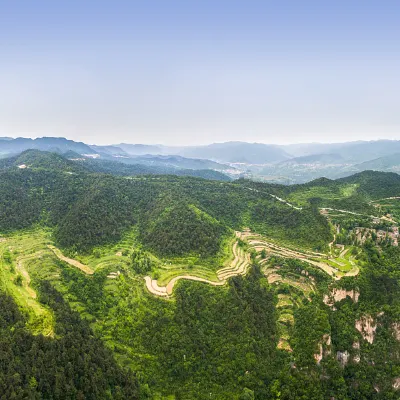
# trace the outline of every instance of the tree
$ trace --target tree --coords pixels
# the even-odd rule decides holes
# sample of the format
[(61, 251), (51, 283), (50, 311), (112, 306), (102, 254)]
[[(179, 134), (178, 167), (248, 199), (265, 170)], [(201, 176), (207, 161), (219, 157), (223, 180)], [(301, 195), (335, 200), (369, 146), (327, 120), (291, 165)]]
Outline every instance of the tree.
[(247, 388), (244, 388), (240, 396), (239, 395), (239, 400), (253, 400), (255, 399), (254, 392), (251, 390)]
[(265, 249), (262, 249), (261, 253), (259, 254), (261, 254), (261, 258), (264, 259), (267, 257), (267, 253)]
[(10, 251), (7, 249), (6, 249), (3, 254), (3, 259), (7, 264), (11, 264), (12, 260)]
[(100, 258), (101, 256), (101, 251), (98, 249), (94, 249), (93, 252), (93, 256), (96, 258)]
[(22, 286), (22, 284), (23, 280), (21, 275), (19, 273), (15, 279), (14, 283), (18, 286)]

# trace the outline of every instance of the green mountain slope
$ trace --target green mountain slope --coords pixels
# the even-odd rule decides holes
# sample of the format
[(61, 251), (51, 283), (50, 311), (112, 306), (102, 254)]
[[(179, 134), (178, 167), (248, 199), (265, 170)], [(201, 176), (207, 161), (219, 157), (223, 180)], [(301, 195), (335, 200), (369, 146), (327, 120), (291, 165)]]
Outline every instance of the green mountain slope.
[(398, 187), (400, 183), (400, 175), (393, 173), (388, 173), (373, 171), (365, 171), (346, 178), (340, 179), (339, 182), (358, 184), (359, 186), (357, 192), (364, 193), (372, 199), (376, 199), (398, 195)]
[[(395, 234), (398, 223), (396, 197), (400, 197), (400, 181), (397, 175), (369, 171), (339, 180), (320, 179), (302, 185), (284, 186), (242, 180), (227, 182), (172, 175), (125, 176), (100, 172), (50, 153), (28, 152), (18, 158), (3, 161), (0, 174), (0, 398), (109, 399), (286, 399), (398, 399), (397, 384), (400, 374), (400, 346), (398, 321), (400, 316), (400, 250), (388, 237)], [(23, 162), (28, 168), (17, 168)]]
[(0, 330), (2, 351), (1, 355), (2, 365), (0, 369), (0, 391), (2, 398), (7, 399), (28, 398), (32, 399), (41, 398), (66, 398), (87, 399), (104, 398), (137, 399), (141, 398), (137, 380), (134, 376), (117, 365), (110, 350), (105, 348), (104, 344), (98, 339), (94, 338), (88, 323), (80, 318), (78, 313), (72, 311), (59, 294), (49, 285), (44, 283), (41, 290), (42, 301), (54, 310), (57, 321), (56, 338), (44, 337), (40, 335), (35, 336), (24, 328), (24, 316), (16, 306), (11, 297), (0, 292)]
[(400, 153), (396, 153), (364, 162), (360, 164), (354, 166), (354, 168), (361, 171), (368, 170), (384, 171), (391, 172), (398, 172), (400, 169)]
[(2, 159), (0, 161), (0, 170), (13, 169), (26, 169), (24, 168), (34, 169), (53, 170), (57, 171), (81, 173), (85, 171), (85, 168), (83, 168), (79, 165), (54, 152), (45, 152), (37, 150), (27, 150), (13, 157)]
[(31, 149), (64, 153), (68, 151), (73, 151), (80, 154), (90, 154), (97, 153), (87, 145), (81, 142), (77, 142), (60, 137), (44, 137), (33, 139), (27, 138), (5, 139), (0, 139), (0, 146), (1, 150), (0, 153), (5, 154), (14, 154), (22, 152), (26, 150)]
[(157, 254), (168, 256), (180, 256), (191, 251), (195, 251), (204, 257), (211, 256), (217, 254), (219, 250), (223, 235), (228, 233), (227, 227), (206, 213), (201, 211), (195, 206), (182, 203), (178, 200), (165, 207), (162, 202), (156, 205), (156, 208), (145, 214), (141, 223), (141, 227), (143, 242), (152, 250)]
[[(62, 246), (87, 251), (94, 246), (112, 241), (118, 240), (125, 231), (138, 224), (143, 239), (151, 228), (151, 224), (144, 223), (149, 214), (149, 205), (162, 210), (175, 207), (178, 200), (186, 205), (174, 212), (174, 217), (169, 219), (167, 225), (180, 218), (189, 223), (194, 212), (189, 206), (196, 206), (204, 215), (208, 214), (224, 227), (220, 232), (232, 229), (240, 229), (245, 226), (252, 226), (261, 232), (267, 232), (280, 239), (302, 243), (307, 246), (322, 248), (327, 242), (330, 236), (329, 229), (319, 218), (317, 210), (294, 211), (273, 198), (262, 193), (253, 192), (238, 185), (181, 177), (147, 177), (135, 179), (129, 179), (85, 172), (79, 173), (69, 171), (76, 165), (69, 161), (65, 162), (64, 169), (60, 167), (61, 157), (49, 153), (38, 159), (37, 154), (28, 153), (29, 157), (35, 155), (35, 164), (25, 169), (7, 170), (0, 175), (0, 184), (4, 189), (4, 196), (1, 200), (3, 206), (8, 212), (0, 229), (7, 230), (29, 226), (34, 222), (42, 221), (56, 227), (55, 236)], [(305, 240), (306, 234), (306, 220), (325, 234)], [(201, 242), (189, 238), (187, 252), (197, 251), (205, 245)], [(290, 218), (290, 229), (283, 228), (288, 222), (286, 211), (294, 214)], [(201, 231), (195, 233), (188, 228), (188, 234), (194, 237)], [(262, 219), (263, 212), (268, 209), (268, 218)], [(163, 227), (162, 232), (168, 232)]]
[(229, 177), (221, 172), (210, 169), (185, 169), (172, 166), (140, 164), (128, 164), (120, 162), (105, 160), (93, 160), (87, 159), (83, 161), (77, 161), (77, 163), (89, 171), (96, 172), (105, 173), (122, 176), (154, 175), (167, 175), (190, 176), (198, 177), (208, 179), (226, 181), (230, 181)]

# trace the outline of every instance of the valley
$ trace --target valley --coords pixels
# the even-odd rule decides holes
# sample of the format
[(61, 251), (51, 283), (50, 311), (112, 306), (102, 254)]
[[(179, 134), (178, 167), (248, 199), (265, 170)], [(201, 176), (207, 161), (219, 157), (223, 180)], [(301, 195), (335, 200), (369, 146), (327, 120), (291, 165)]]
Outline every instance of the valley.
[(400, 146), (399, 82), (400, 2), (350, 1), (16, 1), (0, 1), (0, 400), (400, 400)]
[(94, 172), (113, 173), (121, 176), (168, 175), (193, 176), (222, 181), (230, 181), (239, 177), (270, 183), (293, 184), (305, 183), (323, 176), (332, 179), (338, 179), (369, 170), (398, 173), (400, 169), (400, 140), (385, 140), (358, 142), (324, 144), (320, 143), (281, 146), (269, 144), (238, 142), (215, 143), (204, 146), (170, 146), (121, 143), (112, 145), (87, 144), (57, 137), (44, 137), (35, 139), (19, 138), (0, 138), (0, 156), (5, 158), (28, 150), (55, 152), (66, 157), (73, 163)]
[[(399, 343), (393, 334), (399, 308), (398, 266), (398, 198), (400, 183), (395, 176), (370, 172), (336, 181), (321, 179), (302, 185), (285, 186), (241, 180), (226, 182), (174, 176), (127, 177), (82, 170), (58, 155), (31, 153), (16, 160), (17, 169), (7, 168), (0, 172), (1, 206), (6, 212), (0, 215), (0, 283), (2, 292), (9, 295), (23, 315), (24, 323), (13, 329), (4, 321), (4, 334), (23, 333), (35, 341), (44, 338), (55, 345), (81, 326), (88, 335), (82, 345), (95, 339), (105, 359), (109, 353), (117, 366), (112, 369), (119, 374), (129, 370), (136, 378), (129, 378), (139, 398), (163, 399), (208, 398), (210, 391), (220, 399), (239, 399), (246, 388), (259, 395), (271, 393), (278, 386), (283, 393), (309, 393), (301, 384), (307, 379), (322, 397), (326, 391), (320, 380), (321, 373), (339, 377), (329, 379), (329, 385), (340, 385), (343, 392), (351, 394), (356, 376), (349, 378), (352, 369), (361, 370), (386, 394), (397, 394), (391, 385), (384, 385), (398, 378), (396, 353)], [(363, 393), (372, 393), (374, 386), (366, 386)], [(343, 364), (343, 355), (348, 353), (347, 366)], [(29, 168), (18, 169), (21, 162)], [(45, 381), (37, 374), (38, 383)]]

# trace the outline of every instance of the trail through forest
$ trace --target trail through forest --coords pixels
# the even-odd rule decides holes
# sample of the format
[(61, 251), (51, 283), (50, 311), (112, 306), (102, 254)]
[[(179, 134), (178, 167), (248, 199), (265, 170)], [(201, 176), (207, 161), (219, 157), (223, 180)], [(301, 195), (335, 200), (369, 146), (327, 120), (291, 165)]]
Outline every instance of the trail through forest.
[(52, 250), (57, 257), (61, 260), (69, 264), (74, 267), (78, 268), (79, 269), (87, 274), (91, 275), (95, 272), (88, 266), (83, 264), (76, 260), (67, 257), (63, 255), (59, 249), (54, 246), (48, 244), (48, 248)]
[(299, 207), (295, 206), (284, 199), (277, 196), (273, 194), (261, 191), (258, 190), (253, 188), (245, 187), (245, 189), (256, 192), (257, 193), (263, 193), (269, 196), (274, 198), (280, 202), (285, 204), (290, 207), (297, 210), (302, 210), (302, 207)]

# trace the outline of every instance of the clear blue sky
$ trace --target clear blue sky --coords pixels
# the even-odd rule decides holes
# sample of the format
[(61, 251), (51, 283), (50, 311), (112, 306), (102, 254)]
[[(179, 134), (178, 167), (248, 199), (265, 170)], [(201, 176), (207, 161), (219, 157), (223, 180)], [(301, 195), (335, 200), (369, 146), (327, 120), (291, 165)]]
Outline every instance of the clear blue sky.
[(238, 140), (278, 143), (318, 141), (323, 142), (400, 137), (400, 1), (307, 0), (221, 1), (176, 1), (172, 0), (148, 1), (0, 0), (0, 136), (63, 136), (91, 143), (117, 143), (122, 141), (135, 143), (193, 144)]

